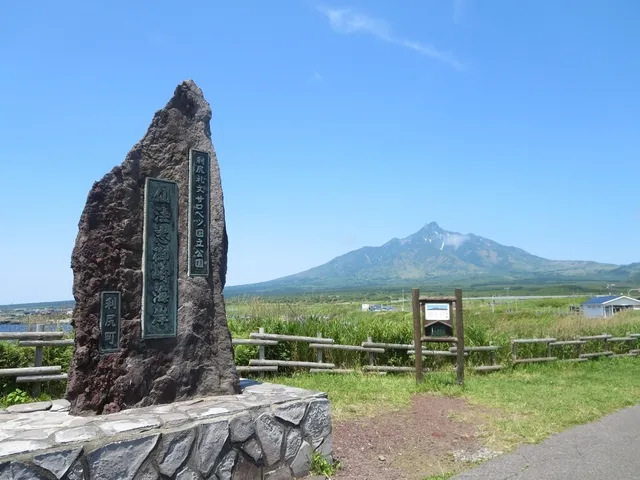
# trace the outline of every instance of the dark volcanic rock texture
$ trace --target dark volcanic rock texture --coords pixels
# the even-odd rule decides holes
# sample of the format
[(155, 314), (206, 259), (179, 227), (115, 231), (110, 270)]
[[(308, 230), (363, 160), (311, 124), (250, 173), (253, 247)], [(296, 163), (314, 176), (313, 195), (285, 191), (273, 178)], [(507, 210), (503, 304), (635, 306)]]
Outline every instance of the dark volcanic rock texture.
[[(164, 108), (156, 112), (149, 128), (142, 140), (133, 147), (121, 165), (114, 168), (91, 188), (80, 222), (71, 264), (74, 274), (73, 291), (76, 303), (73, 318), (76, 335), (75, 347), (67, 385), (67, 394), (72, 414), (94, 414), (109, 413), (132, 407), (171, 402), (197, 396), (239, 393), (239, 380), (234, 364), (234, 357), (222, 293), (226, 276), (228, 244), (219, 167), (211, 140), (210, 126), (211, 110), (200, 89), (193, 81), (185, 81), (177, 87), (173, 96)], [(179, 253), (178, 288), (178, 338), (141, 341), (143, 226), (144, 189), (146, 176), (177, 181), (179, 192), (178, 249)], [(210, 274), (208, 278), (187, 276), (189, 149), (208, 151), (211, 155), (210, 188)], [(117, 290), (122, 292), (121, 351), (101, 356), (99, 352), (99, 331), (100, 291)]]

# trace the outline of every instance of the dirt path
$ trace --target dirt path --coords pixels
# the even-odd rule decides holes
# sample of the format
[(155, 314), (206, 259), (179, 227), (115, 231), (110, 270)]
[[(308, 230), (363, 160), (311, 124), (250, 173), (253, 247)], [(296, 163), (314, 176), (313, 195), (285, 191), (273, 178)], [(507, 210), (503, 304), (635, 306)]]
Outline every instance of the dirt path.
[(423, 479), (428, 476), (460, 471), (463, 465), (454, 459), (454, 452), (470, 455), (481, 450), (482, 444), (478, 437), (478, 425), (486, 412), (481, 412), (461, 399), (438, 396), (419, 395), (412, 398), (411, 406), (399, 411), (384, 413), (372, 418), (339, 421), (334, 423), (334, 456), (343, 465), (334, 478), (338, 480), (360, 480)]

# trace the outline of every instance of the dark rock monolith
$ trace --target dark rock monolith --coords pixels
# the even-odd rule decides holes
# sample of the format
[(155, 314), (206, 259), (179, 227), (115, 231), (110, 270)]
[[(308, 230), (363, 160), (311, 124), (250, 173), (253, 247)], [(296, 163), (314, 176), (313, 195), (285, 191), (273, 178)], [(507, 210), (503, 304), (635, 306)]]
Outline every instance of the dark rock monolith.
[[(239, 392), (239, 380), (235, 367), (231, 336), (227, 324), (223, 294), (227, 265), (227, 236), (220, 173), (210, 134), (211, 109), (200, 88), (192, 81), (185, 81), (176, 88), (173, 96), (164, 108), (156, 112), (146, 134), (127, 155), (123, 163), (115, 167), (91, 188), (81, 219), (71, 263), (74, 275), (73, 291), (76, 304), (72, 317), (76, 336), (72, 363), (68, 374), (67, 397), (71, 404), (71, 414), (84, 415), (110, 413), (129, 408), (170, 402), (208, 395), (234, 394)], [(177, 265), (175, 272), (177, 326), (172, 335), (157, 338), (143, 332), (143, 281), (162, 280), (168, 274), (155, 267), (143, 280), (143, 238), (147, 238), (145, 231), (145, 193), (147, 177), (175, 182), (177, 186), (173, 231), (177, 230), (174, 252)], [(193, 207), (190, 201), (190, 153), (192, 149), (210, 154), (209, 229), (208, 274), (193, 277), (189, 271), (190, 213)], [(104, 304), (100, 297), (103, 292), (120, 292), (120, 334), (117, 350), (104, 349)], [(144, 309), (154, 309), (153, 326), (158, 332), (171, 331), (170, 314), (162, 316), (163, 302), (169, 302), (167, 293), (160, 290), (161, 283), (147, 283), (147, 301)], [(168, 210), (154, 210), (168, 204), (154, 203), (152, 214), (159, 223)], [(156, 198), (159, 202), (168, 200), (161, 195)], [(165, 227), (157, 222), (152, 228)]]

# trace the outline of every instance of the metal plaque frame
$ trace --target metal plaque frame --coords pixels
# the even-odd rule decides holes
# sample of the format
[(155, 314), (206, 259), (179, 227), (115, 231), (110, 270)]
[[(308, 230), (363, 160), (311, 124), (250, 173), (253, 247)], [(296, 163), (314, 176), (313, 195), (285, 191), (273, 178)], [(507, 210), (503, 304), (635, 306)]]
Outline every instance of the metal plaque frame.
[(190, 149), (189, 154), (189, 198), (188, 207), (189, 211), (188, 220), (188, 277), (208, 277), (210, 272), (210, 169), (211, 155), (207, 152)]
[(143, 289), (141, 323), (142, 339), (168, 338), (177, 337), (178, 283), (179, 262), (178, 241), (178, 233), (179, 221), (178, 214), (179, 190), (176, 182), (163, 179), (147, 177), (145, 183), (143, 242)]
[[(121, 291), (102, 291), (100, 294), (100, 338), (99, 345), (100, 353), (112, 353), (120, 350), (121, 314)], [(106, 335), (112, 336), (115, 335), (115, 340), (106, 341)], [(108, 316), (114, 316), (111, 318)]]

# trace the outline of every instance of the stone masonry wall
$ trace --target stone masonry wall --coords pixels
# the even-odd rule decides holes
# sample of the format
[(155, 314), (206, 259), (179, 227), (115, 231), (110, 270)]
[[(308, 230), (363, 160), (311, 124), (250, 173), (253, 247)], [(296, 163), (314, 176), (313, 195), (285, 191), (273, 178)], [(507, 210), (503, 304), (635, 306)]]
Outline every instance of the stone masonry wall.
[[(312, 395), (251, 393), (242, 395), (226, 396), (130, 410), (116, 414), (93, 417), (90, 423), (74, 426), (79, 417), (67, 417), (71, 421), (59, 426), (59, 412), (51, 412), (38, 420), (40, 427), (23, 430), (9, 438), (5, 437), (10, 428), (20, 429), (20, 418), (10, 411), (0, 417), (0, 480), (156, 480), (160, 479), (191, 480), (282, 480), (302, 477), (309, 473), (314, 450), (330, 461), (332, 454), (332, 433), (329, 401), (321, 393), (305, 392)], [(21, 425), (34, 425), (32, 420)], [(259, 385), (266, 392), (267, 385)], [(295, 389), (283, 388), (291, 393)]]

